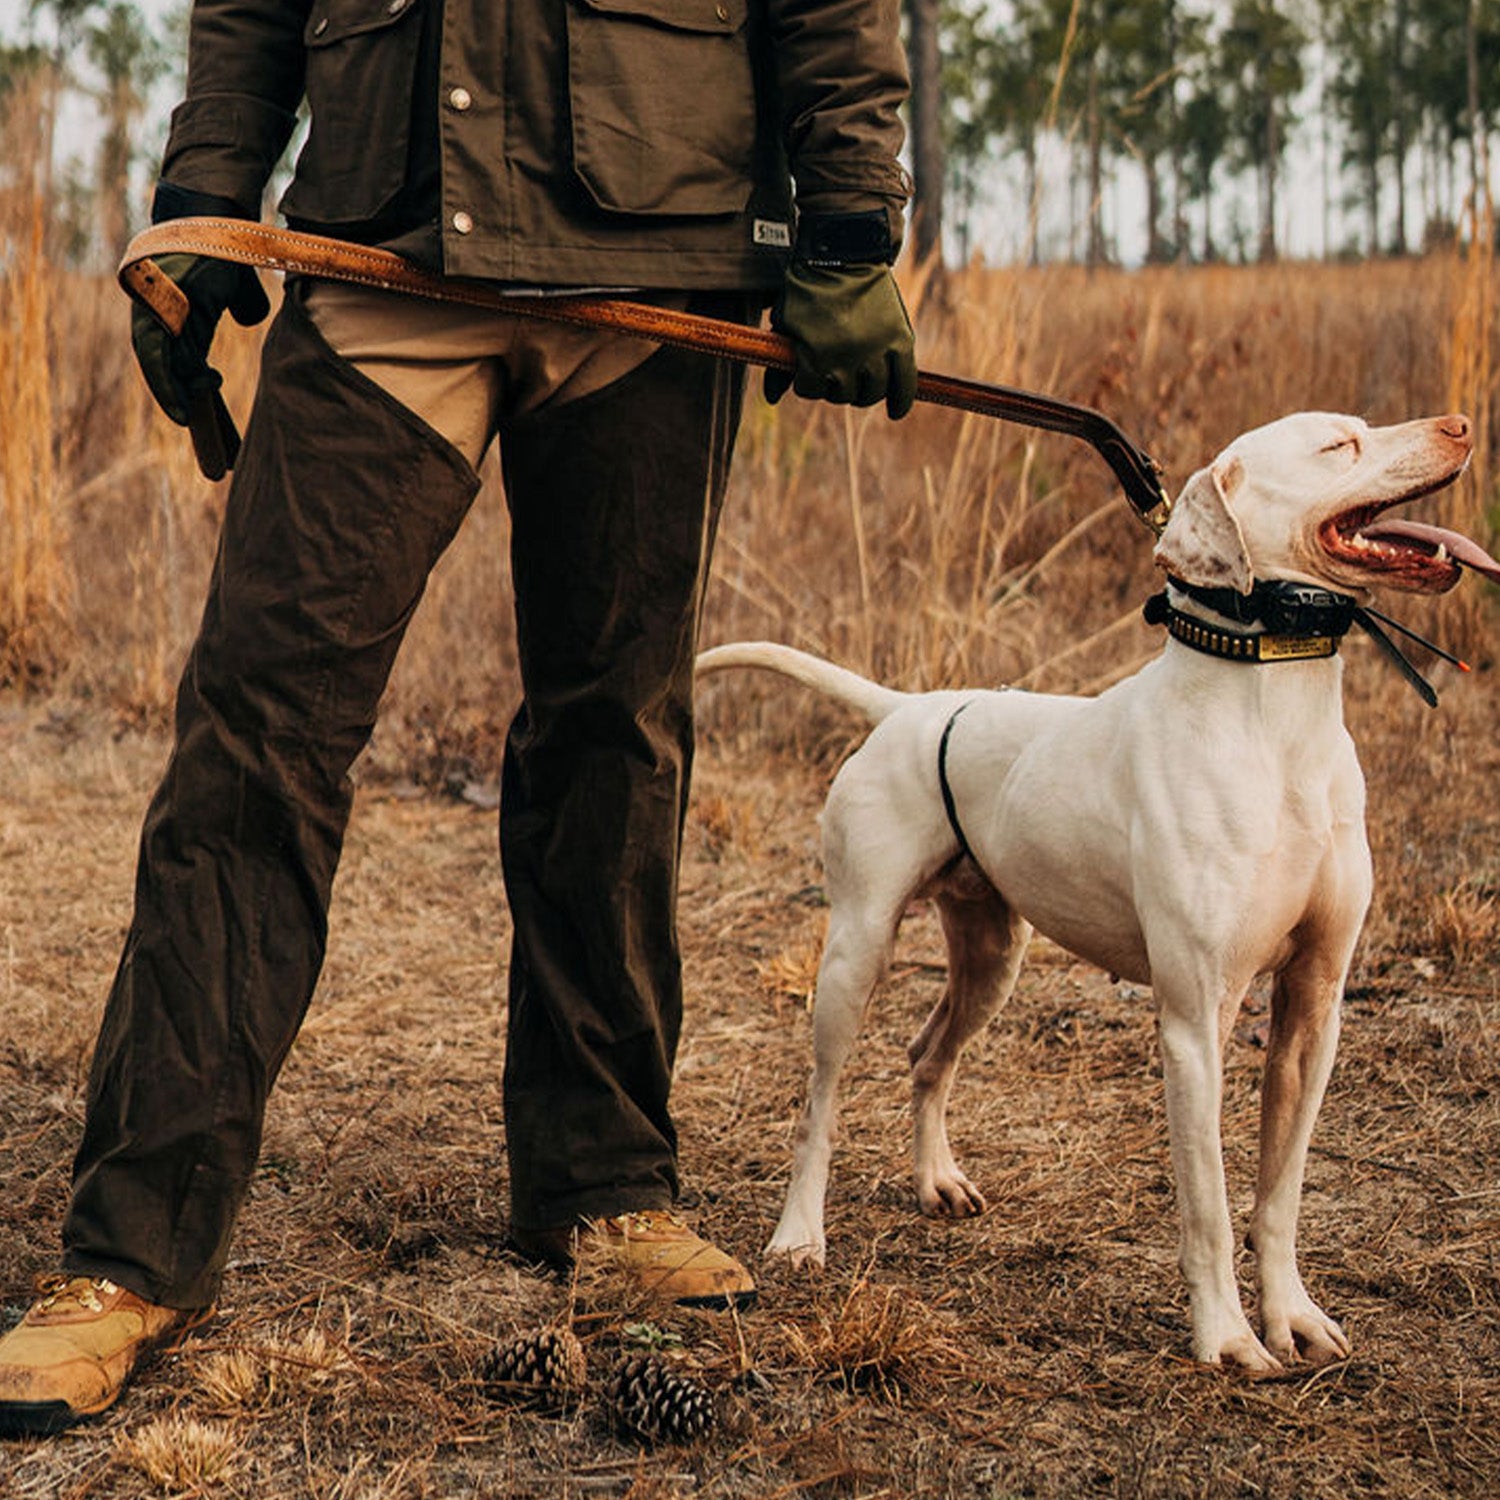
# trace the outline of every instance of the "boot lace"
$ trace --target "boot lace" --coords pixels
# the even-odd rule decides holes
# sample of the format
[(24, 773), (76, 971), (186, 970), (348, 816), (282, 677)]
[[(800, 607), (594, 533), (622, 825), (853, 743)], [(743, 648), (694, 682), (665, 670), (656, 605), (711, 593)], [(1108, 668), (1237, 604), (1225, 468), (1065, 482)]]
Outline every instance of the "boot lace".
[(72, 1303), (82, 1310), (95, 1313), (103, 1312), (101, 1297), (114, 1294), (118, 1289), (117, 1285), (106, 1278), (55, 1273), (38, 1277), (36, 1285), (40, 1298), (37, 1311), (51, 1312), (62, 1304)]

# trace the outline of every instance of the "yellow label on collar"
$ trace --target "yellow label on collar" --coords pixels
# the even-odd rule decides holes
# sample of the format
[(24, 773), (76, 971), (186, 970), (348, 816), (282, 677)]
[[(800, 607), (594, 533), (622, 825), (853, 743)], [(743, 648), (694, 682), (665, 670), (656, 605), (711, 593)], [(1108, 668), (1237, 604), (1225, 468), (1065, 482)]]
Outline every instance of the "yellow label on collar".
[(1256, 638), (1259, 643), (1259, 660), (1264, 661), (1289, 660), (1325, 657), (1333, 655), (1336, 649), (1336, 640), (1329, 636), (1305, 636), (1301, 637), (1265, 635)]

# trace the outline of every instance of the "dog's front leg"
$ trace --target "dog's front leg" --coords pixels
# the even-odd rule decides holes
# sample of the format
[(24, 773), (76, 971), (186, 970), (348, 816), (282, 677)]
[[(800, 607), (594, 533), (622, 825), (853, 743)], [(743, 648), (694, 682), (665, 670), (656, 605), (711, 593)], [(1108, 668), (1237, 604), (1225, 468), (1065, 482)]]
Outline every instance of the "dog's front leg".
[(1283, 1368), (1256, 1336), (1241, 1306), (1234, 1270), (1234, 1248), (1222, 1157), (1221, 1130), (1222, 1073), (1217, 1018), (1219, 995), (1205, 998), (1202, 984), (1170, 979), (1154, 967), (1171, 1153), (1181, 1221), (1180, 1266), (1189, 1290), (1194, 1357), (1207, 1363), (1233, 1362), (1253, 1373), (1274, 1374)]
[(1343, 971), (1330, 969), (1325, 955), (1304, 951), (1276, 978), (1272, 996), (1271, 1027), (1263, 1086), (1259, 1173), (1250, 1240), (1257, 1256), (1262, 1329), (1267, 1346), (1280, 1360), (1323, 1364), (1347, 1357), (1351, 1346), (1341, 1327), (1315, 1304), (1303, 1286), (1296, 1262), (1296, 1230), (1309, 1140), (1333, 1064), (1339, 1032)]

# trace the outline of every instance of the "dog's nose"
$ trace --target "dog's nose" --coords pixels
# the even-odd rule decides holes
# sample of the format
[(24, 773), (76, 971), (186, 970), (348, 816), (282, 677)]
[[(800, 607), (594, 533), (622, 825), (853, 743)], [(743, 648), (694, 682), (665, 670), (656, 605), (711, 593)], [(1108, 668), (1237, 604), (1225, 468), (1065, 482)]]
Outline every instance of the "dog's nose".
[(1438, 419), (1439, 430), (1443, 435), (1458, 440), (1469, 439), (1471, 432), (1471, 421), (1464, 413), (1454, 413)]

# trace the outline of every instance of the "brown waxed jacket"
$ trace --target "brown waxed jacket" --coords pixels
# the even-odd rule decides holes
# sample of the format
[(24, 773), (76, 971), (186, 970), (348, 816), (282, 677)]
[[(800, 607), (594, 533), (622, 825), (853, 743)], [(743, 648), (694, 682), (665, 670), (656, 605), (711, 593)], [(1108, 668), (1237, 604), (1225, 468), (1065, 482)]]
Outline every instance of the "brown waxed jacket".
[[(281, 209), (297, 223), (331, 233), (376, 221), (418, 170), (412, 120), (435, 110), (442, 268), (447, 273), (530, 284), (748, 288), (778, 285), (791, 232), (791, 180), (802, 212), (886, 211), (896, 243), (909, 184), (898, 162), (907, 79), (896, 0), (196, 0), (191, 17), (187, 96), (174, 113), (161, 178), (181, 189), (231, 200), (253, 216), (306, 95), (311, 125)], [(416, 97), (422, 53), (436, 38), (437, 100)]]

